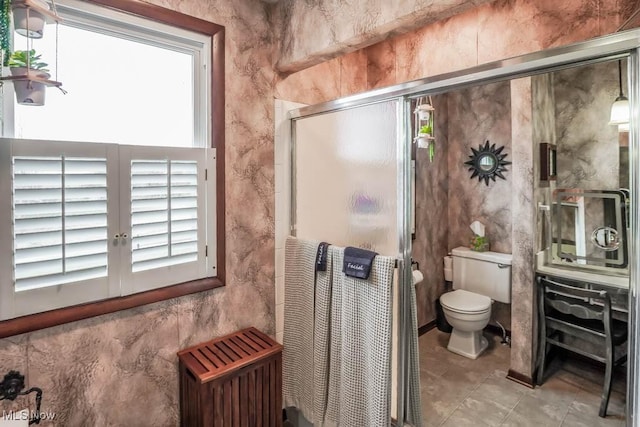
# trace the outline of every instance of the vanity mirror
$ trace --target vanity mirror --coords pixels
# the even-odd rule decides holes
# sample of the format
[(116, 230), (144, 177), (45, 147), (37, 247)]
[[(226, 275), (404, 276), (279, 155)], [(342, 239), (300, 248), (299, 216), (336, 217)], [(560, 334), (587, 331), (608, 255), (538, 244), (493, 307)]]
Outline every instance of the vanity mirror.
[(626, 241), (626, 194), (622, 191), (557, 189), (552, 207), (552, 216), (554, 220), (551, 228), (552, 232), (550, 239), (552, 243), (552, 263), (564, 265), (571, 264), (583, 267), (626, 269), (628, 262), (628, 253)]
[[(539, 161), (537, 168), (539, 175), (537, 201), (550, 211), (540, 216), (541, 228), (547, 234), (541, 246), (545, 251), (545, 265), (560, 266), (567, 268), (595, 270), (599, 273), (628, 276), (628, 201), (629, 171), (628, 146), (621, 143), (623, 137), (614, 126), (609, 125), (610, 98), (618, 92), (618, 61), (604, 61), (556, 71), (549, 74), (533, 77), (534, 119), (534, 140), (539, 146)], [(626, 58), (621, 63), (626, 69)]]

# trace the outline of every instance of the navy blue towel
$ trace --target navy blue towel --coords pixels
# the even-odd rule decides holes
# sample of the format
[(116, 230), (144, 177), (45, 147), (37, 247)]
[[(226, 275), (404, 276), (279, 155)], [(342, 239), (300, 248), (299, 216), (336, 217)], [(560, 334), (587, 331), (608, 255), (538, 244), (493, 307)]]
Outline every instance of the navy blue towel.
[(316, 260), (316, 271), (326, 271), (327, 265), (327, 255), (329, 244), (325, 242), (321, 242), (318, 247), (317, 251)]
[(347, 247), (344, 251), (343, 272), (345, 275), (362, 279), (368, 279), (373, 261), (377, 253), (375, 252), (353, 247)]

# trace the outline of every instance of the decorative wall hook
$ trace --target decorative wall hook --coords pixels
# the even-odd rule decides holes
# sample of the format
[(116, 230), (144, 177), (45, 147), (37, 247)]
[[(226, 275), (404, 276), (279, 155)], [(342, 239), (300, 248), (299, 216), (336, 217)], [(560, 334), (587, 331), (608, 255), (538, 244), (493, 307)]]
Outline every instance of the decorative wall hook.
[(39, 424), (41, 419), (41, 403), (43, 391), (37, 387), (33, 387), (25, 391), (22, 390), (25, 388), (24, 376), (17, 371), (11, 370), (4, 377), (0, 385), (0, 400), (7, 400), (14, 401), (19, 396), (27, 395), (33, 392), (36, 392), (36, 408), (34, 416), (29, 419), (29, 425), (34, 424)]

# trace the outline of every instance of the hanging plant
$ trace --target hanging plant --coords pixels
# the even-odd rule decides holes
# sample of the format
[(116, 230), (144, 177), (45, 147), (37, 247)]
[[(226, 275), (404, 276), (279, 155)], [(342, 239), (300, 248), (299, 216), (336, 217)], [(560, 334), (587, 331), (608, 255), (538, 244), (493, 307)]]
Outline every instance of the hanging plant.
[(11, 53), (11, 0), (0, 0), (0, 48), (3, 53), (3, 66), (7, 66), (8, 64)]
[(432, 136), (432, 127), (429, 125), (425, 125), (421, 127), (419, 131), (419, 135), (424, 136)]
[(47, 68), (48, 64), (40, 61), (41, 55), (37, 55), (35, 49), (27, 51), (19, 50), (14, 52), (10, 57), (9, 66), (13, 76), (24, 76), (29, 78), (14, 81), (15, 90), (17, 102), (22, 105), (40, 106), (45, 104), (46, 84), (40, 81), (30, 80), (34, 78), (45, 79), (49, 79), (50, 75)]
[[(35, 49), (32, 49), (28, 51), (21, 50), (15, 51), (10, 57), (8, 65), (12, 68), (22, 68), (31, 70), (35, 70), (45, 72), (45, 73), (49, 71), (47, 68), (48, 64), (40, 61), (42, 55), (37, 55)], [(25, 72), (26, 75), (26, 69)]]
[(433, 114), (435, 109), (429, 96), (425, 103), (422, 103), (422, 99), (418, 100), (418, 104), (414, 110), (416, 126), (416, 136), (414, 140), (419, 148), (427, 148), (429, 155), (429, 161), (433, 162), (435, 155), (435, 139), (433, 135), (434, 119)]
[(430, 119), (431, 113), (435, 110), (433, 106), (429, 104), (421, 104), (416, 107), (415, 112), (418, 116), (418, 120), (422, 121), (426, 121)]
[(44, 0), (30, 0), (29, 4), (27, 5), (20, 1), (15, 1), (12, 10), (13, 14), (14, 28), (17, 34), (30, 38), (38, 39), (43, 37), (44, 28), (50, 8), (48, 2)]

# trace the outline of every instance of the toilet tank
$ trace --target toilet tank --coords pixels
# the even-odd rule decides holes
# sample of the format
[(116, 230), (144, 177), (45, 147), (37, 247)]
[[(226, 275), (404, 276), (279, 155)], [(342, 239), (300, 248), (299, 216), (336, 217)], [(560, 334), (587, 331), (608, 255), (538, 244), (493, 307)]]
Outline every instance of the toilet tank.
[(494, 300), (504, 303), (511, 303), (511, 271), (512, 255), (494, 252), (479, 252), (473, 251), (466, 247), (459, 247), (452, 250), (453, 260), (453, 289), (462, 289), (489, 297)]

